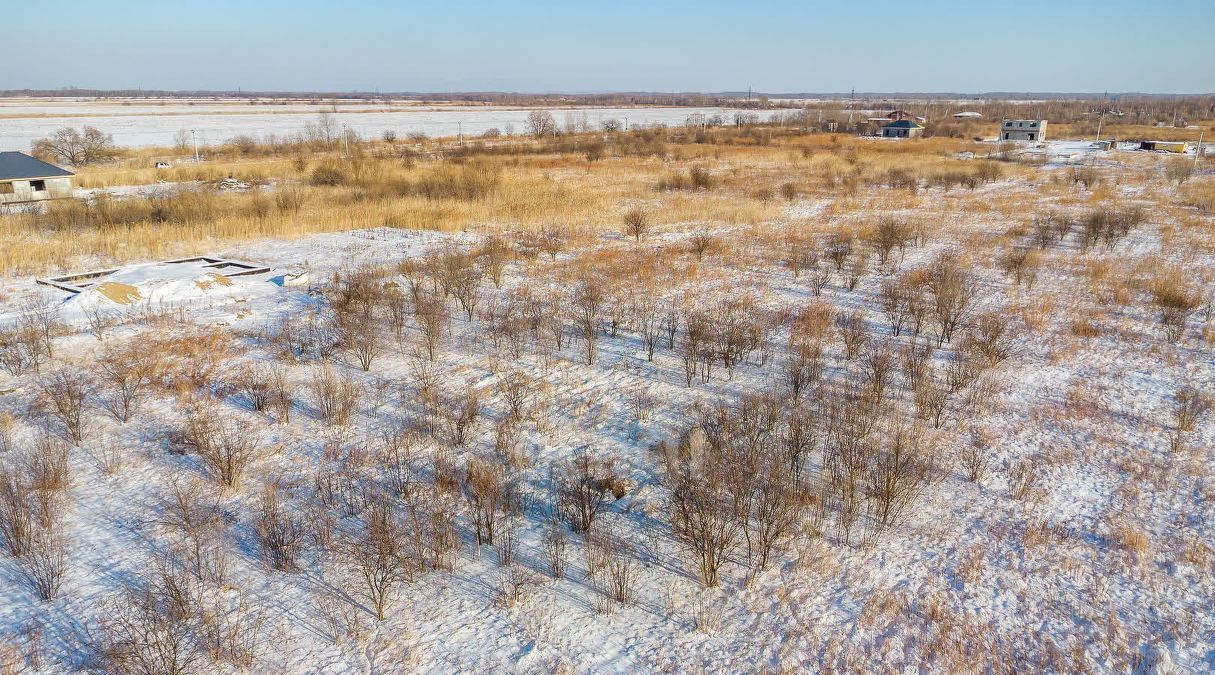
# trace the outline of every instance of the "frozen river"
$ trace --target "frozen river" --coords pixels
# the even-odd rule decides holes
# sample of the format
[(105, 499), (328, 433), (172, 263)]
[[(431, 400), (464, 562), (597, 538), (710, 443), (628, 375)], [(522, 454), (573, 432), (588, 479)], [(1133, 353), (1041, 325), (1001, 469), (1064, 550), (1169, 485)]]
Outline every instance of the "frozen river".
[[(331, 111), (338, 126), (346, 125), (360, 136), (375, 138), (390, 130), (402, 138), (417, 131), (433, 137), (458, 135), (477, 136), (491, 128), (523, 134), (529, 109), (510, 107), (363, 104), (332, 106), (301, 103), (247, 105), (216, 102), (191, 104), (169, 103), (54, 102), (7, 99), (0, 102), (0, 150), (27, 150), (33, 141), (63, 127), (93, 126), (112, 136), (117, 146), (171, 146), (179, 130), (196, 130), (199, 144), (217, 144), (242, 134), (262, 138), (272, 135), (283, 137), (302, 133), (308, 123), (315, 123), (321, 111)], [(553, 109), (553, 116), (563, 129), (569, 120), (584, 121), (596, 129), (604, 120), (615, 119), (632, 127), (657, 124), (676, 125), (684, 123), (691, 114), (722, 114), (728, 121), (735, 111), (727, 108), (678, 108), (644, 107), (620, 108), (581, 107)]]

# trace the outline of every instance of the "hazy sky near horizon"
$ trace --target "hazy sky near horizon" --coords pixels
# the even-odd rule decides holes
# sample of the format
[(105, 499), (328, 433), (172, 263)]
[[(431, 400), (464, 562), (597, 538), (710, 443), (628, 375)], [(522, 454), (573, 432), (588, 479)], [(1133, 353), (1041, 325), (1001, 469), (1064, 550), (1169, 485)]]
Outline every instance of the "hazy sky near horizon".
[(1025, 0), (1005, 3), (957, 0), (823, 2), (786, 0), (557, 2), (334, 0), (62, 0), (42, 1), (3, 2), (5, 27), (0, 36), (0, 89), (77, 87), (94, 88), (333, 91), (523, 91), (527, 92), (688, 91), (839, 92), (844, 91), (1026, 91), (1196, 93), (1215, 92), (1215, 0)]

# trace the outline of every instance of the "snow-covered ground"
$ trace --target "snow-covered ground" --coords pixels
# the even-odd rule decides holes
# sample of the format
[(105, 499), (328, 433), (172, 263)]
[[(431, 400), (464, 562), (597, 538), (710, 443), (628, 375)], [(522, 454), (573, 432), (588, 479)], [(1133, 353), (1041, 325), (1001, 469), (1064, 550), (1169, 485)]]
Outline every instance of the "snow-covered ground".
[[(195, 130), (200, 144), (217, 144), (242, 134), (262, 139), (272, 135), (282, 138), (303, 133), (307, 124), (316, 122), (318, 113), (334, 111), (332, 106), (291, 106), (284, 110), (274, 106), (230, 106), (219, 110), (180, 105), (150, 106), (123, 106), (103, 105), (98, 112), (88, 112), (77, 104), (62, 110), (54, 106), (24, 106), (0, 107), (0, 116), (25, 115), (29, 116), (0, 117), (0, 148), (27, 149), (32, 142), (64, 127), (93, 126), (112, 136), (117, 145), (127, 147), (172, 146), (178, 132)], [(431, 137), (478, 136), (492, 127), (504, 133), (511, 128), (517, 133), (524, 133), (529, 109), (485, 106), (402, 106), (389, 110), (382, 106), (359, 107), (342, 105), (332, 114), (338, 126), (345, 125), (361, 136), (378, 138), (386, 131), (393, 131), (400, 137), (417, 132)], [(630, 126), (681, 125), (693, 114), (721, 115), (728, 120), (734, 111), (726, 108), (672, 108), (650, 107), (620, 108), (581, 107), (553, 110), (557, 124), (564, 125), (567, 119), (586, 122), (597, 129), (603, 121), (613, 119)]]
[[(735, 562), (725, 565), (721, 588), (702, 589), (685, 548), (672, 534), (662, 462), (652, 448), (684, 431), (691, 406), (781, 387), (780, 359), (751, 354), (729, 377), (719, 368), (708, 383), (686, 387), (677, 353), (661, 346), (651, 363), (634, 331), (601, 337), (597, 363), (586, 366), (576, 333), (553, 359), (527, 346), (514, 355), (452, 304), (453, 325), (434, 366), (446, 386), (465, 382), (482, 392), (486, 421), (458, 460), (494, 451), (494, 423), (506, 414), (496, 386), (510, 373), (523, 372), (545, 392), (545, 411), (523, 426), (518, 564), (531, 575), (527, 593), (512, 607), (501, 601), (502, 572), (492, 547), (476, 547), (465, 510), (457, 523), (461, 544), (448, 570), (430, 570), (402, 587), (383, 622), (372, 620), (364, 603), (352, 604), (358, 635), (335, 640), (321, 599), (345, 593), (328, 558), (310, 546), (297, 573), (273, 572), (260, 558), (251, 523), (262, 486), (275, 483), (291, 503), (302, 503), (332, 455), (355, 456), (409, 414), (419, 360), (413, 325), (364, 374), (348, 355), (336, 356), (332, 365), (368, 391), (354, 422), (338, 430), (320, 422), (307, 385), (317, 366), (280, 359), (266, 336), (328, 304), (320, 291), (333, 276), (367, 264), (388, 267), (473, 238), (379, 228), (241, 244), (213, 254), (271, 266), (272, 272), (220, 282), (197, 270), (151, 265), (127, 267), (107, 281), (121, 285), (72, 297), (16, 278), (0, 280), (1, 319), (16, 321), (31, 301), (55, 301), (72, 328), (55, 341), (55, 362), (44, 369), (87, 368), (107, 349), (226, 337), (210, 376), (220, 403), (276, 450), (259, 459), (241, 489), (217, 491), (228, 555), (225, 591), (259, 609), (255, 672), (832, 672), (1209, 672), (1215, 668), (1215, 519), (1215, 427), (1208, 415), (1188, 437), (1183, 455), (1169, 449), (1169, 411), (1179, 383), (1215, 392), (1215, 355), (1196, 325), (1178, 346), (1163, 341), (1153, 310), (1141, 299), (1114, 306), (1091, 294), (1081, 270), (1103, 261), (1127, 268), (1162, 254), (1161, 233), (1175, 224), (1156, 217), (1112, 249), (1080, 253), (1070, 243), (1055, 251), (1032, 289), (1022, 289), (991, 268), (981, 267), (980, 309), (1052, 306), (1012, 359), (998, 367), (988, 397), (932, 438), (943, 472), (898, 526), (867, 542), (844, 544), (808, 526), (772, 566), (752, 578)], [(168, 432), (183, 420), (183, 404), (170, 392), (157, 392), (123, 425), (94, 408), (91, 438), (72, 450), (64, 519), (70, 545), (63, 591), (51, 602), (38, 601), (14, 558), (0, 554), (0, 637), (25, 650), (31, 625), (38, 627), (45, 671), (61, 673), (86, 664), (82, 643), (104, 613), (102, 601), (149, 574), (169, 538), (164, 499), (173, 481), (206, 475), (194, 456), (171, 453)], [(584, 452), (613, 457), (628, 486), (622, 498), (609, 500), (599, 525), (627, 540), (636, 566), (635, 601), (606, 610), (577, 536), (570, 535), (570, 569), (562, 580), (547, 578), (544, 548), (550, 465)], [(807, 280), (765, 258), (752, 229), (712, 227), (728, 252), (705, 257), (702, 276), (655, 279), (659, 296), (692, 292), (700, 302), (754, 288), (765, 312), (795, 311), (814, 300)], [(907, 250), (902, 269), (927, 267), (943, 249), (1005, 235), (1010, 223), (997, 211), (956, 215), (950, 196), (933, 189), (924, 195), (942, 214), (927, 244)], [(243, 368), (279, 364), (300, 389), (290, 424), (275, 424), (226, 386)], [(482, 308), (594, 251), (634, 255), (632, 241), (609, 232), (551, 262), (511, 261), (501, 290), (486, 285)], [(35, 414), (40, 374), (0, 375), (1, 407), (14, 417), (14, 443), (25, 446), (47, 421)], [(851, 292), (832, 280), (821, 296), (842, 309), (861, 309), (873, 334), (889, 338), (877, 297), (886, 273), (873, 271)], [(702, 225), (662, 228), (644, 243), (682, 262), (689, 236)], [(855, 225), (852, 215), (830, 216), (827, 202), (800, 201), (787, 207), (786, 218)], [(969, 482), (956, 457), (971, 443), (991, 453), (988, 475)], [(88, 327), (99, 306), (132, 319), (96, 338)], [(1011, 498), (1014, 471), (1027, 461), (1039, 477), (1024, 499)], [(852, 370), (834, 339), (826, 349), (828, 379)], [(1068, 326), (1080, 315), (1096, 317), (1098, 337), (1075, 338)], [(1210, 253), (1192, 251), (1184, 262), (1191, 270), (1215, 270)], [(980, 188), (979, 200), (1027, 189), (1000, 183)], [(781, 354), (790, 330), (782, 324), (762, 352)], [(308, 272), (309, 286), (283, 285), (287, 270)], [(108, 471), (100, 458), (108, 448), (122, 456), (122, 466)]]

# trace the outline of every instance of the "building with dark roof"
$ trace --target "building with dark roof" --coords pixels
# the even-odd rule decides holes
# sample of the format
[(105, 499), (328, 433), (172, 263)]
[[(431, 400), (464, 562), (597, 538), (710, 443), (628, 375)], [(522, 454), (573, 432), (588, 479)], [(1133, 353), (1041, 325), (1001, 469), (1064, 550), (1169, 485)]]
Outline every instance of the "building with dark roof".
[(914, 121), (907, 119), (900, 119), (881, 126), (881, 136), (887, 138), (908, 138), (918, 136), (923, 133), (924, 127)]
[(74, 173), (20, 152), (0, 152), (0, 204), (8, 204), (41, 201), (51, 199), (70, 197), (72, 193), (72, 179)]

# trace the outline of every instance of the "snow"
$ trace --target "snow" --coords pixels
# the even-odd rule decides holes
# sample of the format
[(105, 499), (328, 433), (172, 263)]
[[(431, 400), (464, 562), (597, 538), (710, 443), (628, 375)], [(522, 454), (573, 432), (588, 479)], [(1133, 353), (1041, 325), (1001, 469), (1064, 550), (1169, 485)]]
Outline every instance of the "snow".
[[(283, 112), (276, 106), (205, 107), (200, 111), (192, 106), (103, 106), (95, 113), (90, 106), (71, 106), (62, 111), (53, 106), (32, 105), (0, 109), (0, 148), (26, 149), (35, 141), (63, 127), (93, 126), (112, 136), (116, 145), (123, 147), (173, 146), (175, 134), (183, 130), (196, 130), (199, 144), (218, 144), (240, 135), (258, 137), (298, 135), (323, 112), (331, 112), (339, 128), (345, 125), (361, 136), (379, 138), (384, 131), (393, 130), (401, 138), (417, 131), (431, 137), (453, 137), (462, 132), (467, 137), (476, 137), (492, 127), (504, 132), (509, 124), (518, 133), (524, 132), (529, 109), (487, 106), (426, 106), (385, 109), (381, 106), (341, 106), (334, 112), (331, 106), (290, 106)], [(567, 116), (577, 120), (584, 118), (596, 129), (604, 120), (628, 121), (629, 127), (661, 124), (671, 126), (684, 124), (689, 116), (701, 114), (730, 116), (735, 110), (724, 108), (674, 108), (646, 107), (624, 108), (577, 107), (551, 109), (558, 124), (564, 126)], [(38, 116), (49, 112), (55, 115), (50, 117)]]

